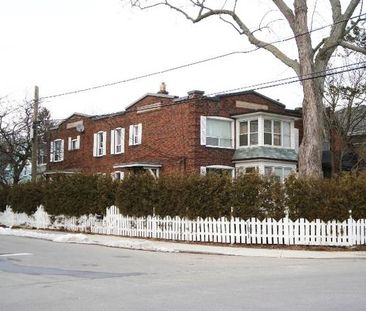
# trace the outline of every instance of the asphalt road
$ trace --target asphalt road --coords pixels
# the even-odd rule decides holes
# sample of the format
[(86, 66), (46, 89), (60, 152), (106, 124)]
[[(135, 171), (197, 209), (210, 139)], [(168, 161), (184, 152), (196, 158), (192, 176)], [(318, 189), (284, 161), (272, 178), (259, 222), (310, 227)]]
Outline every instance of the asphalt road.
[(262, 258), (151, 252), (128, 250), (89, 245), (65, 244), (33, 239), (7, 236), (0, 236), (0, 311), (85, 310), (99, 310), (252, 310), (366, 310), (366, 259), (302, 259)]

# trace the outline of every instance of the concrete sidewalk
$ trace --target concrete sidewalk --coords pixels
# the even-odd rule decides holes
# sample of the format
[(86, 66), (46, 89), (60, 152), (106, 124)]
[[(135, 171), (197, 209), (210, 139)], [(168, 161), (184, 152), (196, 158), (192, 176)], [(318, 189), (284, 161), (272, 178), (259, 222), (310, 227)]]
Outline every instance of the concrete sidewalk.
[(53, 231), (40, 230), (20, 229), (0, 228), (0, 235), (8, 235), (25, 237), (42, 239), (62, 243), (68, 243), (89, 244), (128, 249), (165, 252), (172, 252), (225, 255), (253, 257), (295, 258), (324, 259), (349, 258), (362, 258), (366, 259), (366, 251), (324, 251), (304, 250), (274, 249), (244, 247), (206, 245), (190, 243), (181, 243), (166, 241), (159, 241), (147, 239), (140, 239), (105, 235), (87, 234), (78, 234)]

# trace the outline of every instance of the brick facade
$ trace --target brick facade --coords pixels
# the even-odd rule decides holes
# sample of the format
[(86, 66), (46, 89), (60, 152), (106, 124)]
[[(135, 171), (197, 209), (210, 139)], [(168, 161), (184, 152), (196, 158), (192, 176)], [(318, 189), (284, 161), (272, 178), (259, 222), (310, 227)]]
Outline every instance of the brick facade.
[[(201, 116), (213, 116), (229, 118), (234, 120), (235, 116), (261, 111), (286, 116), (300, 117), (299, 111), (287, 110), (284, 105), (253, 91), (212, 97), (207, 97), (197, 91), (186, 97), (180, 98), (163, 94), (147, 94), (131, 105), (123, 112), (97, 116), (88, 116), (76, 113), (51, 130), (49, 143), (57, 139), (64, 139), (64, 156), (62, 162), (48, 162), (47, 174), (60, 172), (109, 173), (128, 170), (129, 165), (150, 164), (160, 166), (160, 174), (185, 173), (200, 173), (200, 166), (221, 165), (234, 167), (232, 160), (235, 149), (207, 147), (201, 145), (200, 138), (201, 133), (200, 122)], [(111, 154), (110, 150), (111, 142), (111, 130), (116, 128), (125, 128), (124, 153), (120, 154)], [(106, 155), (98, 157), (93, 156), (94, 134), (100, 131), (107, 131)], [(142, 124), (142, 140), (140, 145), (129, 145), (129, 126)], [(80, 150), (68, 150), (68, 141), (69, 137), (75, 138), (80, 135)], [(83, 124), (83, 130), (72, 126), (81, 120)], [(302, 123), (300, 119), (294, 124), (298, 129)]]

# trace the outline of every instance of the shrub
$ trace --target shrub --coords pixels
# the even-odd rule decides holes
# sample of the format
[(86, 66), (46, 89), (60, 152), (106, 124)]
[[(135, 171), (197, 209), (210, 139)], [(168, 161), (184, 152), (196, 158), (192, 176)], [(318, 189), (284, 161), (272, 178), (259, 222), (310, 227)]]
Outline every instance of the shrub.
[(246, 219), (253, 217), (261, 219), (268, 217), (278, 219), (284, 217), (285, 213), (284, 200), (284, 194), (283, 185), (274, 178), (268, 178), (255, 173), (253, 174), (245, 174), (238, 176), (234, 184), (234, 204), (233, 202), (234, 211), (233, 215), (236, 217), (240, 217)]
[(116, 204), (122, 214), (126, 215), (137, 216), (143, 216), (152, 215), (155, 207), (156, 193), (155, 191), (156, 187), (156, 183), (154, 178), (150, 174), (146, 173), (137, 173), (128, 175), (120, 182), (117, 188), (116, 197)]
[(9, 204), (8, 200), (9, 190), (10, 187), (6, 185), (0, 185), (0, 212), (2, 212), (7, 208), (5, 207)]
[(102, 211), (98, 205), (99, 196), (98, 193), (98, 180), (99, 176), (95, 175), (90, 175), (75, 174), (67, 176), (57, 176), (47, 184), (45, 195), (45, 207), (48, 213), (54, 215), (78, 216), (88, 214), (101, 213)]
[(343, 220), (348, 217), (348, 211), (350, 207), (347, 202), (347, 192), (346, 192), (342, 181), (344, 177), (329, 179), (301, 178), (296, 178), (295, 176), (291, 176), (285, 181), (286, 195), (286, 203), (289, 209), (291, 219), (304, 218), (311, 220), (318, 218), (324, 220), (330, 220), (334, 219)]
[(29, 182), (25, 183), (21, 183), (16, 185), (9, 188), (8, 203), (12, 208), (14, 212), (25, 213), (29, 215), (33, 214), (37, 209), (38, 205), (44, 204), (44, 182)]

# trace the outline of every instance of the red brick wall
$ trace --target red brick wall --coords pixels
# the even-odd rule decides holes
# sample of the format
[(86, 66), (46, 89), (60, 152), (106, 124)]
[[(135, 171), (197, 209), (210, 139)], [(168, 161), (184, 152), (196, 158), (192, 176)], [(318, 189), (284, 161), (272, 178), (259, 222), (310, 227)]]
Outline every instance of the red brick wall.
[[(162, 165), (161, 174), (168, 174), (181, 172), (198, 173), (200, 166), (215, 165), (222, 165), (233, 166), (231, 159), (235, 150), (229, 149), (211, 148), (200, 145), (200, 115), (229, 117), (236, 114), (253, 112), (253, 110), (236, 107), (236, 99), (254, 103), (264, 104), (269, 107), (268, 112), (283, 113), (283, 108), (264, 98), (250, 94), (237, 96), (223, 97), (220, 101), (204, 98), (197, 98), (181, 100), (176, 102), (171, 98), (151, 96), (147, 96), (128, 109), (125, 113), (96, 118), (90, 117), (74, 116), (62, 123), (58, 129), (51, 131), (51, 140), (62, 138), (65, 142), (64, 161), (56, 163), (48, 163), (48, 171), (75, 169), (79, 169), (84, 172), (93, 173), (110, 173), (116, 170), (112, 167), (117, 164), (135, 162), (156, 162)], [(110, 155), (110, 130), (122, 126), (125, 130), (125, 151), (122, 155)], [(107, 155), (100, 157), (93, 157), (93, 134), (99, 131), (107, 131)], [(142, 145), (129, 146), (129, 126), (142, 122)], [(69, 136), (75, 138), (79, 134), (81, 138), (80, 150), (68, 151), (67, 142)], [(78, 133), (75, 128), (67, 129), (65, 124), (83, 119), (85, 129), (83, 133)], [(158, 102), (162, 105), (160, 109), (141, 113), (137, 113), (137, 108)]]

